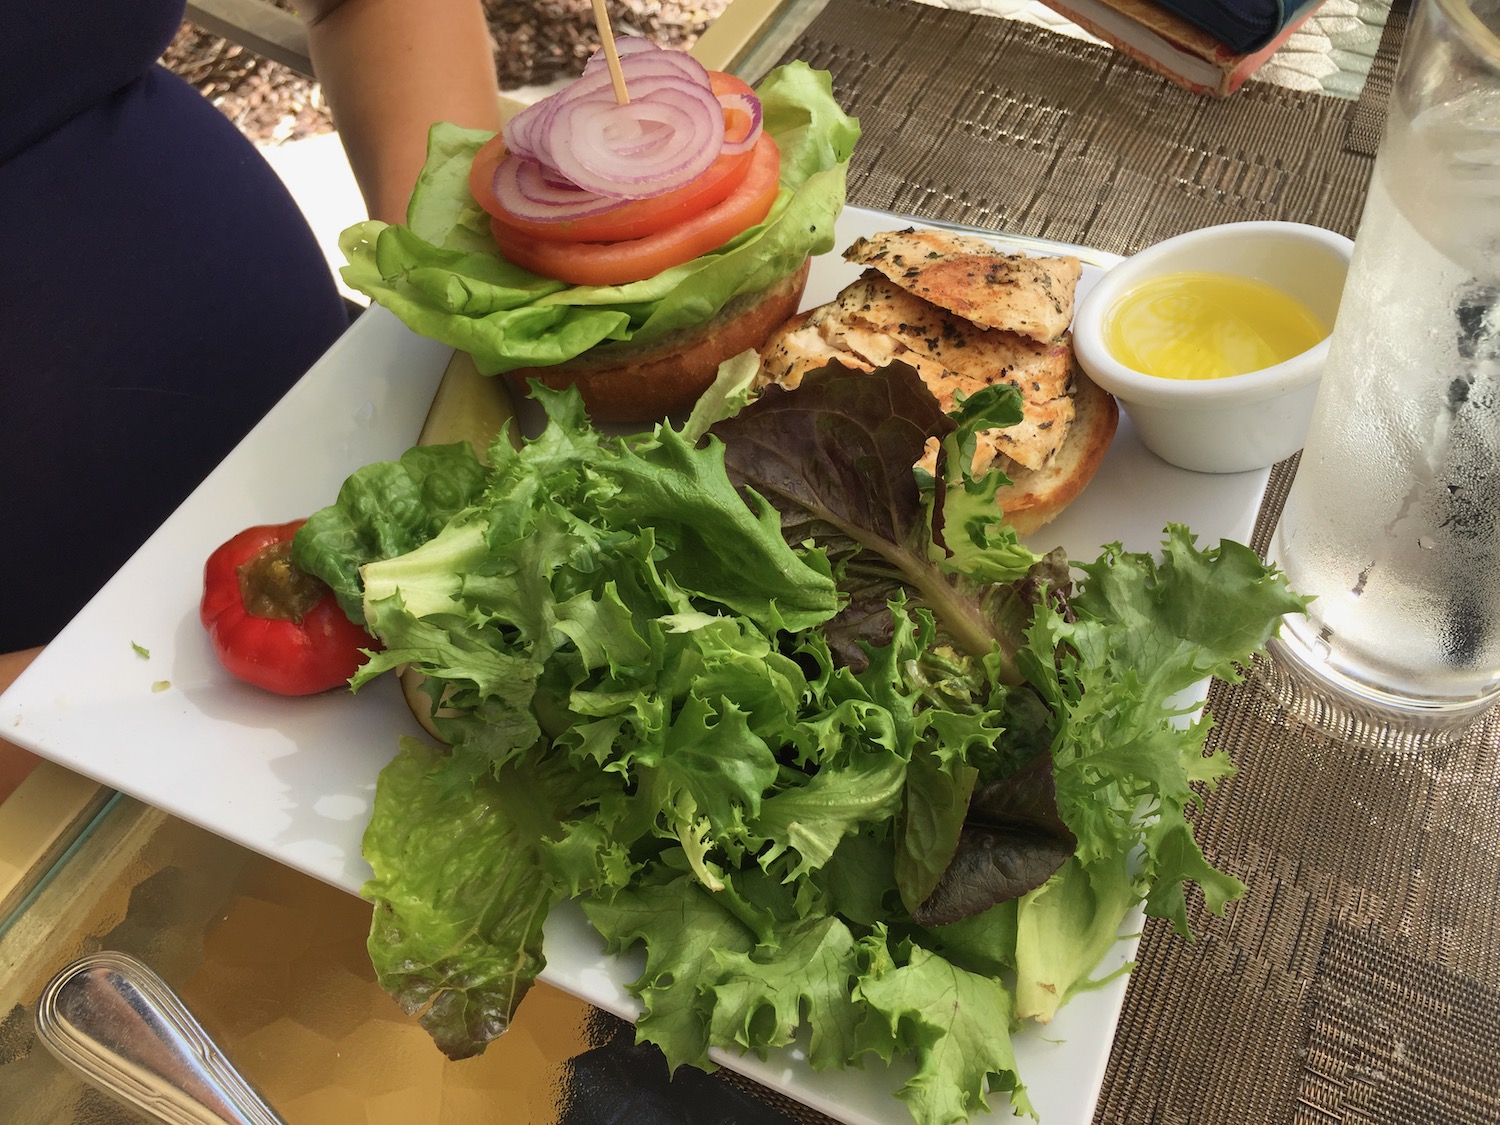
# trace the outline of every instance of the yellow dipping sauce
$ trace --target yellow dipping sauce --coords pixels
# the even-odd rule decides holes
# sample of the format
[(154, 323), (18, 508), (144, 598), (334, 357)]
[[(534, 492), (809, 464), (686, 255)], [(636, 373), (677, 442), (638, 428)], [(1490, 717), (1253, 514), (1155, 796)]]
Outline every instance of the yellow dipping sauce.
[(1311, 348), (1328, 335), (1328, 328), (1306, 305), (1265, 282), (1241, 276), (1197, 271), (1171, 274), (1148, 280), (1125, 293), (1107, 314), (1104, 330), (1106, 347), (1120, 363), (1142, 373), (1173, 379), (1211, 379), (1247, 373), (1278, 364)]

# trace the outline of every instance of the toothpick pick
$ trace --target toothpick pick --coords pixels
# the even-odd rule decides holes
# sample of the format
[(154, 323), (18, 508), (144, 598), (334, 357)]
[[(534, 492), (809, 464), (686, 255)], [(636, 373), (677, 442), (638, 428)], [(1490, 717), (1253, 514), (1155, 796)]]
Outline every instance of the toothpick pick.
[(629, 96), (627, 91), (616, 45), (604, 0), (593, 0), (592, 4), (595, 20), (610, 72), (618, 105), (626, 105), (629, 101)]

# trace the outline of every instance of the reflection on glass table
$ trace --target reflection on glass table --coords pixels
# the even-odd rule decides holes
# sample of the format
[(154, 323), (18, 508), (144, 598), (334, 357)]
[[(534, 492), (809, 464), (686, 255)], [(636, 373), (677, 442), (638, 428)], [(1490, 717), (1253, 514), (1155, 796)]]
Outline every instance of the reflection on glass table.
[(8, 1125), (109, 1125), (142, 1119), (73, 1076), (36, 1039), (33, 1022), (37, 997), (53, 974), (82, 955), (102, 948), (130, 953), (155, 969), (290, 1125), (358, 1122), (415, 1125), (483, 1121), (501, 1125), (580, 1125), (619, 1117), (664, 1124), (711, 1119), (755, 1125), (779, 1125), (812, 1117), (728, 1076), (686, 1071), (669, 1080), (659, 1056), (634, 1046), (626, 1024), (543, 985), (528, 995), (511, 1030), (478, 1059), (446, 1060), (415, 1020), (404, 1014), (376, 984), (365, 949), (369, 907), (357, 899), (130, 799), (114, 798), (90, 823), (67, 858), (0, 935), (0, 961), (7, 969), (0, 994), (0, 1097)]

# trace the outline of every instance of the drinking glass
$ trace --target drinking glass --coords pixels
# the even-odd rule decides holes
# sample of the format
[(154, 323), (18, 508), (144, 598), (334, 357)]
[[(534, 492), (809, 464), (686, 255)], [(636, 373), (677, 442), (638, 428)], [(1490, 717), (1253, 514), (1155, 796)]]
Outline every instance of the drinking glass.
[(1327, 722), (1432, 737), (1459, 731), (1500, 697), (1500, 37), (1500, 0), (1416, 0), (1394, 83), (1381, 142), (1312, 420), (1295, 479), (1269, 549), (1297, 592), (1315, 597), (1306, 615), (1288, 618), (1271, 656), (1285, 682), (1313, 694)]

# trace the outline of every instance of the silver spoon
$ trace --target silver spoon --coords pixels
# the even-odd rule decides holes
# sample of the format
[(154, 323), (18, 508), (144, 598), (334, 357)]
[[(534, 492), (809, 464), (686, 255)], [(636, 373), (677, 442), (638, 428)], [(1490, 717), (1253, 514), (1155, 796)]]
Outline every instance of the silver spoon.
[(167, 984), (145, 964), (126, 954), (102, 950), (68, 965), (47, 984), (38, 1001), (35, 1021), (39, 1038), (62, 1063), (117, 1099), (173, 1125), (286, 1125), (236, 1069)]

